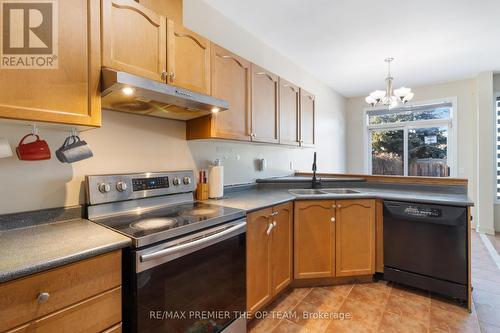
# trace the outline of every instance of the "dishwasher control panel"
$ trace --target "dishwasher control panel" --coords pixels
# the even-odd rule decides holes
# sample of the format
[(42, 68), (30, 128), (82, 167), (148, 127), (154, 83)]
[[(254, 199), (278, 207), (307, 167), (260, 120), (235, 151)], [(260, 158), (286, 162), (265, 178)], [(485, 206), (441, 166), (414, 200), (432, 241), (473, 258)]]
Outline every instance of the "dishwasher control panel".
[(410, 205), (412, 206), (409, 206), (404, 209), (404, 213), (407, 215), (417, 217), (429, 217), (438, 218), (442, 216), (442, 210), (437, 208), (423, 207), (416, 206)]

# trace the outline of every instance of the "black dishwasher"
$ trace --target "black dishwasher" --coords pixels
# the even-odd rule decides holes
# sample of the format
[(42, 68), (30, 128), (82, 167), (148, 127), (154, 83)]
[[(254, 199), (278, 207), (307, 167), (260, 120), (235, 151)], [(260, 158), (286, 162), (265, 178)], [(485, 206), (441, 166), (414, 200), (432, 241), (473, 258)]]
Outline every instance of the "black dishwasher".
[(468, 262), (467, 250), (468, 246), (467, 227), (467, 209), (463, 207), (447, 206), (390, 201), (384, 201), (384, 279), (449, 296), (463, 301), (467, 301), (468, 291)]

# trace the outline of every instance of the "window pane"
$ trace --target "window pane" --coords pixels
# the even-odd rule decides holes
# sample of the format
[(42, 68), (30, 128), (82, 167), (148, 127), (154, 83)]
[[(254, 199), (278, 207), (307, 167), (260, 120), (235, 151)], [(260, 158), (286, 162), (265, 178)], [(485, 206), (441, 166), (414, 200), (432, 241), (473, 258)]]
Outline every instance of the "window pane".
[(385, 175), (404, 175), (404, 130), (381, 130), (377, 131), (371, 131), (372, 153), (372, 174)]
[(431, 127), (429, 128), (408, 129), (408, 153), (409, 157), (408, 164), (408, 176), (414, 176), (445, 177), (449, 176), (448, 151), (448, 127)]
[(369, 123), (371, 125), (378, 124), (397, 123), (401, 122), (425, 120), (445, 119), (449, 119), (451, 114), (451, 106), (437, 107), (427, 106), (425, 107), (418, 107), (410, 108), (385, 110), (371, 111), (368, 113)]

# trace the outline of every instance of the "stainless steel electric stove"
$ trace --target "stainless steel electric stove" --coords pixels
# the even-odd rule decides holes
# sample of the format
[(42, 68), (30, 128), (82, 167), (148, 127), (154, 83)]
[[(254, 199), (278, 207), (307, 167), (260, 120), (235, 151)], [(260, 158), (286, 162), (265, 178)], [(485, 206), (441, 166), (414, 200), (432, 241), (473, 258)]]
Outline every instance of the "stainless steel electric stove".
[(246, 304), (245, 250), (246, 246), (246, 225), (245, 212), (238, 209), (194, 201), (193, 171), (166, 172), (112, 175), (86, 176), (87, 200), (87, 210), (89, 219), (132, 238), (133, 247), (124, 255), (124, 332), (180, 332), (246, 332), (246, 321), (243, 316)]

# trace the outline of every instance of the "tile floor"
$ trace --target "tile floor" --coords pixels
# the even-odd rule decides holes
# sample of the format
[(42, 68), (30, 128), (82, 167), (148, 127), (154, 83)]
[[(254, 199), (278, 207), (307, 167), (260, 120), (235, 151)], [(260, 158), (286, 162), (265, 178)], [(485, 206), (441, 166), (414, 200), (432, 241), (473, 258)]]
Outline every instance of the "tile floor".
[[(339, 332), (416, 332), (442, 333), (463, 332), (500, 333), (500, 270), (496, 267), (479, 236), (473, 231), (472, 244), (473, 281), (474, 290), (473, 295), (474, 305), (472, 313), (450, 301), (422, 291), (384, 282), (345, 285), (337, 286), (293, 289), (281, 296), (268, 307), (266, 317), (252, 320), (249, 324), (249, 333), (274, 333), (289, 332), (316, 333)], [(350, 315), (350, 318), (339, 319), (343, 315)], [(321, 314), (322, 318), (315, 317)]]

